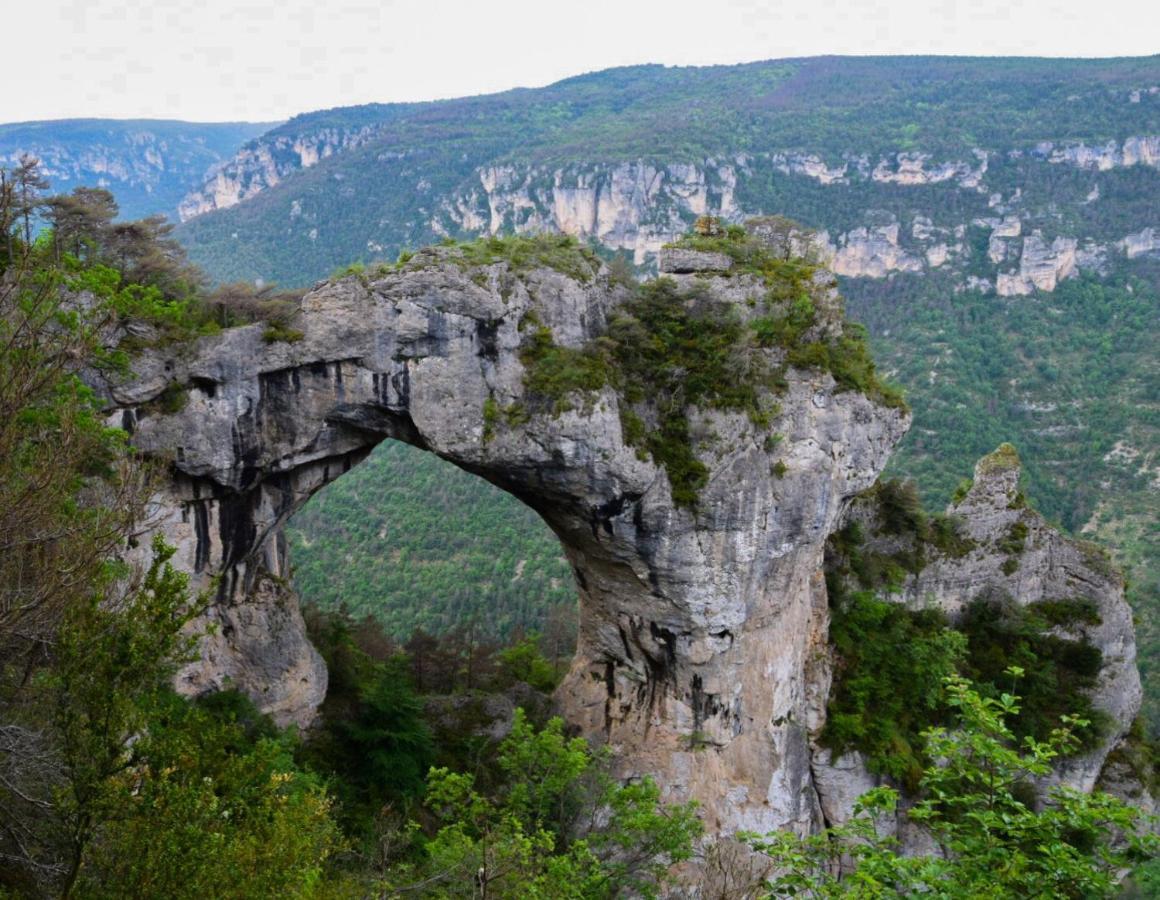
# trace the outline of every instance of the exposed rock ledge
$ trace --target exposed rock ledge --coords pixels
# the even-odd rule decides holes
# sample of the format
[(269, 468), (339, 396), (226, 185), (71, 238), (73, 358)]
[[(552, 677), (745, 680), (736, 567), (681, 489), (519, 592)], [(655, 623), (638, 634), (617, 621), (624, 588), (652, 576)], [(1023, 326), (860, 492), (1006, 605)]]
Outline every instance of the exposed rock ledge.
[[(322, 285), (305, 297), (294, 325), (303, 335), (294, 343), (266, 343), (262, 324), (232, 329), (185, 347), (151, 351), (137, 360), (133, 380), (106, 388), (139, 449), (172, 461), (173, 479), (157, 496), (154, 523), (178, 549), (177, 561), (204, 587), (218, 580), (209, 618), (218, 628), (203, 642), (201, 659), (183, 672), (181, 688), (194, 693), (229, 683), (252, 694), (282, 721), (307, 722), (325, 692), (326, 670), (305, 636), (296, 598), (286, 586), (287, 560), (281, 526), (318, 488), (345, 473), (383, 439), (408, 441), (494, 483), (535, 509), (558, 536), (574, 571), (581, 605), (580, 646), (556, 700), (572, 725), (615, 749), (621, 775), (654, 774), (671, 798), (700, 800), (709, 833), (817, 828), (822, 821), (809, 740), (825, 713), (828, 614), (822, 566), (823, 546), (855, 495), (872, 485), (909, 423), (907, 415), (837, 386), (826, 372), (790, 370), (771, 442), (741, 414), (705, 412), (690, 416), (710, 478), (694, 511), (674, 504), (667, 475), (625, 443), (614, 391), (555, 417), (525, 393), (520, 323), (533, 310), (561, 346), (577, 347), (600, 332), (621, 295), (602, 267), (585, 282), (545, 268), (517, 274), (505, 262), (465, 269), (438, 247), (420, 253), (402, 269), (370, 282), (353, 277)], [(741, 309), (764, 288), (747, 277), (675, 276), (700, 282)], [(485, 422), (485, 411), (519, 402), (535, 414), (519, 425)], [(161, 415), (156, 399), (186, 391), (181, 411)]]

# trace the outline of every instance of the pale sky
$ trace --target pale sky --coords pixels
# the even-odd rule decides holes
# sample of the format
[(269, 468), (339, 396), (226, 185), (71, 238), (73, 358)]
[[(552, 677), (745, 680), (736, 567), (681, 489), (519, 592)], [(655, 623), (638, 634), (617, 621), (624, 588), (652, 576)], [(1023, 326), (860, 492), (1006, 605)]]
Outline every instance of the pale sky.
[(552, 0), (197, 0), (4, 0), (0, 10), (6, 84), (0, 95), (0, 122), (70, 117), (175, 118), (197, 121), (274, 121), (304, 111), (378, 101), (425, 100), (544, 85), (564, 77), (618, 65), (657, 62), (672, 65), (731, 63), (790, 56), (905, 53), (1060, 56), (1134, 56), (1160, 53), (1160, 2), (1153, 0), (805, 0), (766, 2), (755, 0), (582, 0), (563, 4)]

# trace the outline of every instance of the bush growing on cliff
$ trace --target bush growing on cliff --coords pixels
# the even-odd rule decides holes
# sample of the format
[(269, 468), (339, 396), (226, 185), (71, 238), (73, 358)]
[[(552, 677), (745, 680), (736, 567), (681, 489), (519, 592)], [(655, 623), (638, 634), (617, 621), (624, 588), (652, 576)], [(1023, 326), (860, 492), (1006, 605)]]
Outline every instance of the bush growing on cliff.
[(1086, 724), (1073, 726), (1074, 747), (1085, 751), (1097, 746), (1106, 729), (1106, 715), (1093, 707), (1090, 694), (1097, 684), (1103, 660), (1100, 650), (1082, 635), (1070, 639), (1049, 631), (1051, 624), (1044, 612), (1065, 628), (1091, 618), (1090, 606), (1076, 605), (1021, 606), (1008, 598), (977, 599), (966, 610), (957, 626), (967, 639), (967, 651), (962, 672), (978, 684), (980, 690), (994, 697), (1011, 684), (1004, 676), (1008, 666), (1018, 666), (1024, 671), (1019, 686), (1023, 701), (1018, 712), (1011, 717), (1010, 726), (1018, 738), (1048, 739), (1060, 716), (1070, 712)]
[[(1018, 739), (1008, 722), (1021, 711), (1019, 697), (1009, 694), (985, 698), (965, 679), (950, 676), (944, 684), (955, 721), (952, 726), (928, 729), (923, 735), (925, 755), (933, 761), (925, 767), (920, 778), (921, 800), (904, 815), (930, 832), (942, 855), (903, 856), (896, 840), (878, 833), (882, 819), (897, 816), (897, 792), (881, 787), (861, 797), (851, 822), (804, 839), (787, 832), (750, 838), (751, 845), (769, 855), (780, 874), (769, 882), (770, 897), (925, 897), (972, 900), (983, 897), (1070, 898), (1077, 900), (1117, 896), (1122, 872), (1133, 864), (1157, 856), (1158, 844), (1154, 834), (1138, 834), (1139, 812), (1111, 795), (1054, 787), (1041, 809), (1026, 799), (1033, 782), (1052, 771), (1052, 761), (1077, 747), (1073, 729), (1083, 721), (1065, 715), (1046, 740)], [(839, 874), (841, 860), (853, 861), (854, 870)], [(1012, 668), (1008, 676), (1017, 679), (1022, 672)]]
[[(737, 226), (713, 236), (689, 235), (674, 246), (727, 253), (736, 263), (735, 273), (758, 275), (767, 290), (759, 314), (747, 322), (736, 307), (713, 297), (705, 284), (681, 287), (675, 279), (662, 277), (630, 288), (632, 294), (613, 313), (606, 332), (579, 349), (555, 345), (551, 331), (531, 312), (520, 325), (526, 337), (521, 352), (528, 393), (546, 399), (550, 413), (557, 415), (573, 407), (575, 399), (611, 387), (620, 394), (625, 438), (666, 469), (677, 505), (693, 506), (710, 473), (697, 457), (690, 432), (690, 408), (743, 411), (757, 428), (767, 428), (777, 411), (776, 395), (785, 389), (784, 365), (823, 369), (833, 374), (839, 390), (858, 391), (890, 407), (905, 407), (901, 395), (879, 379), (868, 350), (865, 331), (847, 322), (841, 334), (803, 341), (818, 319), (814, 303), (816, 266), (806, 259), (774, 253), (770, 246)], [(786, 362), (778, 366), (764, 350), (783, 348)]]
[(949, 628), (945, 616), (934, 610), (912, 611), (899, 604), (876, 599), (872, 592), (861, 592), (848, 597), (834, 614), (829, 636), (836, 652), (837, 665), (822, 742), (836, 756), (853, 749), (865, 753), (870, 770), (891, 776), (912, 790), (917, 784), (925, 763), (918, 734), (939, 717), (944, 707), (943, 681), (960, 667), (968, 644), (964, 636)]

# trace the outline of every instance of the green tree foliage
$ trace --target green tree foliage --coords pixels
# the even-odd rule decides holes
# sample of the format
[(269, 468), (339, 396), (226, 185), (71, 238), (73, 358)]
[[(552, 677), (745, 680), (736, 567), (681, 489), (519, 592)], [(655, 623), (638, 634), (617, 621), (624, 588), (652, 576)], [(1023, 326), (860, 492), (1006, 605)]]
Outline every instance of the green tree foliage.
[[(653, 898), (670, 881), (672, 864), (689, 858), (701, 827), (692, 805), (668, 806), (659, 803), (659, 789), (649, 780), (620, 786), (602, 772), (602, 762), (581, 738), (566, 739), (560, 719), (553, 719), (539, 732), (530, 725), (522, 711), (517, 711), (511, 732), (499, 748), (498, 763), (505, 783), (493, 798), (478, 793), (472, 776), (434, 768), (429, 775), (426, 803), (438, 821), (436, 833), (424, 842), (421, 861), (396, 866), (383, 887), (400, 892), (421, 889), (429, 897), (563, 898), (611, 898), (627, 894)], [(607, 822), (596, 827), (601, 815)]]
[[(1069, 712), (1085, 723), (1074, 727), (1076, 749), (1093, 749), (1106, 731), (1106, 715), (1093, 707), (1092, 696), (1104, 660), (1083, 629), (1100, 622), (1095, 602), (1078, 598), (1049, 599), (1025, 606), (1006, 596), (978, 597), (952, 624), (940, 610), (907, 606), (891, 598), (909, 574), (921, 572), (931, 554), (955, 557), (972, 549), (974, 542), (960, 534), (954, 518), (926, 514), (914, 483), (885, 478), (858, 498), (848, 524), (827, 541), (826, 578), (831, 609), (830, 638), (836, 662), (822, 742), (834, 752), (862, 751), (872, 771), (891, 776), (912, 793), (928, 759), (923, 755), (921, 733), (930, 726), (943, 723), (948, 710), (941, 686), (942, 679), (957, 671), (971, 678), (982, 694), (995, 698), (1012, 687), (1006, 668), (1018, 664), (1026, 673), (1020, 685), (1025, 701), (1010, 723), (1017, 736), (1047, 740), (1062, 714)], [(1019, 543), (1027, 536), (1026, 526), (1019, 521), (1003, 541)], [(868, 543), (865, 529), (871, 530), (874, 541)]]
[(900, 604), (875, 598), (872, 592), (859, 592), (846, 599), (843, 607), (834, 614), (829, 636), (837, 655), (836, 683), (831, 695), (822, 742), (837, 755), (854, 748), (867, 754), (870, 770), (889, 776), (914, 789), (926, 763), (917, 736), (944, 709), (943, 679), (954, 673), (965, 655), (967, 642), (963, 635), (949, 628), (945, 616), (934, 610), (912, 611)]
[[(405, 642), (418, 629), (439, 637), (473, 625), (478, 641), (510, 638), (522, 629), (558, 636), (561, 655), (570, 656), (575, 633), (576, 593), (573, 577), (556, 537), (529, 507), (500, 489), (425, 452), (397, 442), (384, 442), (359, 466), (315, 496), (287, 525), (296, 587), (304, 598), (333, 611), (343, 604), (356, 616), (375, 615), (394, 639)], [(430, 678), (455, 676), (462, 664), (429, 666), (415, 678), (423, 692), (434, 692), (423, 682)]]
[[(126, 357), (103, 343), (115, 325), (146, 307), (181, 305), (159, 287), (166, 267), (153, 260), (166, 249), (161, 232), (145, 230), (127, 272), (158, 283), (133, 282), (91, 257), (97, 253), (77, 229), (68, 239), (87, 253), (83, 261), (59, 247), (51, 232), (30, 244), (31, 218), (41, 207), (34, 165), (17, 174), (15, 191), (0, 190), (0, 221), (7, 230), (0, 259), (0, 523), (5, 529), (0, 557), (0, 890), (19, 896), (282, 896), (308, 893), (338, 840), (326, 796), (314, 779), (296, 768), (282, 739), (254, 734), (172, 695), (171, 679), (191, 645), (197, 602), (189, 596), (187, 580), (168, 563), (174, 550), (156, 540), (150, 561), (141, 571), (125, 561), (151, 489), (149, 468), (133, 457), (121, 431), (106, 427), (98, 399), (80, 378), (123, 367)], [(99, 228), (109, 224), (102, 212), (88, 217)]]
[(288, 740), (274, 735), (247, 704), (220, 700), (201, 706), (175, 696), (169, 687), (176, 667), (192, 644), (187, 628), (195, 611), (189, 602), (186, 578), (168, 565), (172, 550), (157, 540), (150, 570), (124, 593), (96, 592), (68, 609), (57, 632), (52, 662), (34, 688), (39, 709), (26, 703), (22, 725), (44, 729), (53, 767), (41, 777), (48, 790), (39, 798), (17, 797), (38, 807), (37, 814), (14, 823), (40, 853), (24, 861), (45, 885), (55, 885), (61, 896), (103, 897), (142, 896), (304, 896), (317, 885), (325, 860), (339, 845), (339, 834), (330, 813), (330, 802), (319, 782), (296, 767)]
[[(770, 881), (770, 896), (814, 898), (845, 897), (878, 898), (911, 896), (971, 900), (979, 898), (1092, 898), (1117, 896), (1121, 872), (1133, 863), (1157, 854), (1155, 835), (1138, 835), (1139, 813), (1116, 798), (1101, 793), (1085, 794), (1066, 788), (1052, 788), (1041, 806), (1029, 799), (1037, 779), (1051, 772), (1052, 760), (1076, 747), (1073, 729), (1080, 721), (1067, 715), (1046, 740), (1018, 739), (1006, 722), (1020, 711), (1019, 698), (1009, 693), (984, 698), (968, 681), (954, 675), (945, 681), (950, 705), (955, 712), (954, 726), (931, 729), (924, 733), (925, 750), (931, 761), (921, 777), (922, 799), (904, 814), (929, 832), (944, 855), (902, 857), (895, 840), (878, 834), (880, 818), (897, 815), (897, 793), (882, 787), (862, 797), (852, 822), (804, 839), (786, 832), (750, 839), (754, 847), (769, 855), (780, 873)], [(843, 860), (854, 870), (835, 874)], [(1023, 673), (1013, 668), (1008, 675), (1016, 678)]]
[(85, 857), (74, 894), (85, 897), (157, 896), (191, 898), (210, 896), (257, 897), (302, 897), (319, 895), (326, 859), (343, 845), (331, 811), (331, 801), (318, 777), (302, 772), (293, 761), (293, 741), (282, 735), (253, 736), (254, 723), (226, 717), (172, 696), (151, 714), (147, 729), (133, 748), (134, 766), (109, 782), (104, 818)]
[(1092, 613), (1089, 607), (1060, 601), (1023, 607), (1008, 598), (977, 600), (967, 608), (957, 626), (967, 640), (967, 652), (962, 672), (985, 691), (997, 695), (1003, 686), (1006, 667), (1016, 665), (1024, 671), (1019, 688), (1023, 701), (1017, 714), (1008, 722), (1016, 736), (1046, 740), (1062, 715), (1070, 713), (1088, 724), (1072, 728), (1077, 747), (1092, 750), (1105, 732), (1105, 715), (1092, 707), (1090, 692), (1096, 687), (1103, 661), (1101, 651), (1083, 636), (1062, 637), (1056, 630), (1070, 631)]
[(409, 660), (389, 645), (380, 646), (377, 660), (361, 646), (349, 619), (342, 615), (314, 615), (310, 634), (326, 660), (330, 677), (327, 696), (320, 710), (321, 722), (308, 737), (300, 755), (316, 770), (330, 774), (344, 824), (357, 831), (384, 806), (414, 798), (423, 792), (425, 775), (434, 757), (433, 739), (425, 721), (422, 701), (413, 686)]
[(504, 675), (514, 681), (526, 683), (535, 689), (547, 693), (554, 689), (558, 681), (558, 670), (541, 652), (537, 637), (527, 637), (502, 650), (497, 654), (499, 664)]

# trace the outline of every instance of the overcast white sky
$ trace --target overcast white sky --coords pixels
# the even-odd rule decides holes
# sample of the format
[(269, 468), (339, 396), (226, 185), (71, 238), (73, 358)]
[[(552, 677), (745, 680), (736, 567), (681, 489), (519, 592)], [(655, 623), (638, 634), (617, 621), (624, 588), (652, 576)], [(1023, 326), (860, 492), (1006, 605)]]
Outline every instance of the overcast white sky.
[(825, 54), (929, 53), (979, 55), (1105, 56), (1147, 55), (1160, 51), (1160, 2), (1153, 0), (798, 0), (791, 2), (748, 0), (589, 0), (561, 3), (550, 0), (177, 0), (4, 0), (0, 23), (8, 81), (0, 92), (0, 122), (83, 116), (273, 121), (307, 110), (377, 101), (421, 100), (491, 92), (517, 86), (538, 86), (572, 75), (618, 65), (652, 62), (683, 64), (732, 63), (780, 57)]

